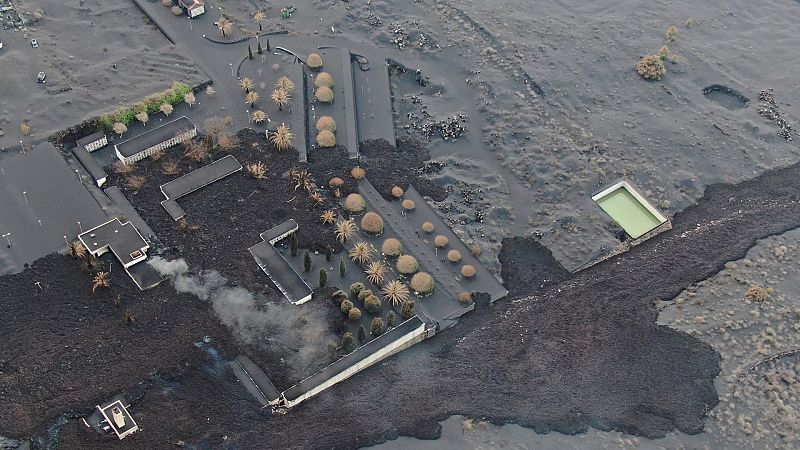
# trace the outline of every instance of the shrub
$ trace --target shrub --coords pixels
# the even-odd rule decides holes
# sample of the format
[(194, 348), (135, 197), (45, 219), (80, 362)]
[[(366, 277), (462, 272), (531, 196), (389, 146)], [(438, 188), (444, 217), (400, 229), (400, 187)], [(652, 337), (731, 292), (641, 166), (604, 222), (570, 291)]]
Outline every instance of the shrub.
[(330, 116), (321, 116), (316, 123), (316, 129), (319, 131), (326, 130), (332, 133), (336, 132), (336, 124), (334, 119)]
[(310, 69), (314, 70), (318, 69), (322, 67), (323, 63), (322, 59), (320, 55), (316, 53), (312, 53), (308, 55), (306, 64)]
[(406, 320), (410, 318), (414, 315), (414, 311), (415, 303), (414, 301), (407, 300), (402, 303), (400, 315), (402, 319)]
[(413, 256), (409, 255), (402, 255), (397, 259), (396, 267), (399, 273), (405, 275), (409, 275), (415, 273), (419, 268), (417, 260)]
[(461, 269), (461, 273), (463, 277), (469, 278), (474, 277), (476, 273), (476, 269), (471, 265), (463, 265)]
[(402, 204), (401, 204), (404, 209), (408, 211), (410, 211), (414, 209), (415, 208), (415, 204), (412, 200), (408, 199), (404, 200), (403, 200)]
[(350, 285), (350, 292), (354, 297), (358, 297), (359, 293), (365, 288), (364, 284), (360, 282), (356, 282)]
[(252, 163), (246, 165), (248, 172), (254, 177), (258, 179), (266, 179), (267, 169), (266, 165), (262, 162), (258, 162)]
[(326, 271), (323, 267), (319, 272), (318, 286), (321, 288), (325, 288), (327, 284), (327, 273)]
[(469, 246), (469, 248), (470, 254), (477, 258), (478, 257), (480, 256), (481, 252), (481, 247), (477, 244), (473, 244)]
[(455, 263), (459, 262), (462, 258), (461, 253), (457, 250), (454, 249), (447, 252), (447, 259), (451, 262)]
[(359, 166), (356, 166), (351, 169), (351, 175), (354, 179), (359, 180), (360, 180), (364, 178), (366, 174), (365, 170)]
[(383, 242), (381, 250), (385, 256), (399, 256), (402, 250), (402, 245), (400, 241), (394, 238), (388, 238)]
[(381, 290), (382, 293), (391, 305), (397, 305), (407, 300), (408, 300), (410, 293), (405, 284), (397, 280), (393, 280), (386, 284)]
[(372, 291), (369, 289), (362, 289), (364, 290), (360, 291), (357, 297), (360, 302), (364, 302), (367, 297), (374, 295)]
[(358, 321), (361, 317), (361, 311), (358, 307), (354, 307), (349, 310), (348, 314), (348, 318), (352, 321)]
[(30, 125), (26, 122), (22, 122), (20, 125), (20, 132), (24, 135), (26, 136), (30, 134), (31, 129)]
[(394, 186), (391, 190), (391, 194), (394, 198), (398, 198), (403, 197), (404, 193), (403, 189), (398, 186)]
[(397, 318), (396, 314), (392, 311), (388, 311), (390, 312), (387, 315), (387, 326), (390, 328), (396, 326), (396, 322)]
[(373, 235), (378, 235), (382, 233), (384, 229), (384, 222), (380, 215), (374, 212), (368, 212), (361, 218), (361, 228), (367, 233)]
[(757, 302), (762, 302), (768, 299), (770, 293), (769, 290), (759, 285), (753, 285), (748, 288), (745, 294), (746, 299)]
[(670, 53), (670, 51), (667, 45), (665, 45), (660, 48), (658, 53), (660, 58), (663, 60), (666, 60)]
[(437, 235), (434, 239), (434, 243), (436, 247), (442, 248), (447, 246), (449, 242), (448, 238), (446, 236), (442, 235)]
[(371, 325), (371, 331), (374, 336), (378, 336), (384, 333), (384, 324), (383, 320), (379, 317), (377, 317), (372, 320)]
[(666, 68), (663, 63), (659, 55), (646, 55), (637, 63), (636, 67), (637, 73), (647, 80), (660, 80), (666, 72)]
[(424, 222), (421, 227), (422, 230), (427, 233), (433, 233), (435, 230), (435, 225), (430, 222)]
[(315, 79), (314, 83), (316, 87), (323, 87), (333, 88), (333, 80), (331, 75), (327, 72), (320, 72)]
[(472, 300), (472, 296), (471, 292), (466, 291), (462, 291), (464, 292), (459, 293), (458, 298), (459, 302), (463, 304), (466, 304), (471, 302)]
[(679, 59), (678, 55), (674, 54), (671, 54), (669, 58), (670, 63), (675, 64), (679, 63)]
[(176, 5), (171, 8), (172, 13), (176, 16), (180, 16), (184, 13), (183, 12), (182, 8)]
[(674, 41), (677, 39), (678, 35), (678, 30), (676, 26), (673, 25), (669, 27), (668, 28), (666, 32), (666, 39), (669, 41)]
[(304, 256), (304, 271), (306, 272), (310, 272), (312, 264), (312, 262), (309, 251), (305, 251)]
[(353, 303), (349, 300), (343, 300), (340, 306), (340, 311), (345, 314), (348, 314), (350, 310), (354, 307)]
[(365, 299), (364, 303), (364, 307), (367, 312), (374, 315), (379, 313), (381, 309), (382, 305), (380, 299), (374, 295), (370, 295)]
[(345, 200), (344, 207), (348, 212), (356, 214), (363, 212), (366, 206), (365, 201), (361, 195), (356, 193), (352, 193), (347, 196)]
[(348, 296), (347, 293), (340, 289), (337, 289), (332, 295), (331, 293), (331, 298), (335, 301), (336, 301), (337, 305), (341, 305), (341, 302), (347, 299)]
[(360, 325), (357, 332), (358, 341), (363, 343), (366, 339), (366, 333), (365, 329), (363, 325)]
[(145, 182), (145, 177), (137, 175), (133, 175), (126, 178), (125, 185), (130, 189), (135, 190), (139, 190), (144, 186)]
[(410, 282), (411, 288), (420, 295), (427, 295), (433, 292), (434, 288), (434, 281), (432, 277), (427, 273), (423, 272), (419, 272), (413, 276)]
[(344, 184), (344, 180), (338, 177), (334, 177), (329, 180), (329, 186), (332, 188), (340, 187)]
[(315, 97), (319, 102), (326, 103), (332, 103), (334, 100), (334, 94), (332, 90), (327, 87), (323, 86), (315, 89)]
[(162, 5), (169, 7), (173, 6), (173, 0), (162, 0)]
[(316, 142), (319, 147), (324, 148), (331, 148), (336, 146), (336, 139), (334, 134), (330, 131), (326, 130), (321, 130), (318, 134), (316, 138)]
[(341, 345), (342, 349), (346, 352), (351, 352), (355, 345), (355, 339), (351, 332), (345, 332), (342, 336), (342, 340)]

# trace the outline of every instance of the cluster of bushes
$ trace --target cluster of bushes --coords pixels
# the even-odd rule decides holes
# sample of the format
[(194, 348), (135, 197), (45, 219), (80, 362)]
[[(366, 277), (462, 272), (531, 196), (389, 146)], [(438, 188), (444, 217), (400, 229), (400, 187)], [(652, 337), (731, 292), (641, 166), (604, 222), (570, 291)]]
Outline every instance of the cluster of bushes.
[(175, 105), (184, 101), (186, 94), (190, 93), (192, 90), (187, 84), (175, 81), (169, 89), (159, 93), (148, 95), (143, 101), (138, 102), (131, 106), (123, 107), (112, 113), (102, 115), (99, 119), (99, 125), (107, 132), (111, 132), (115, 123), (121, 123), (127, 126), (136, 119), (136, 115), (142, 112), (149, 114), (153, 114), (159, 112), (162, 104)]

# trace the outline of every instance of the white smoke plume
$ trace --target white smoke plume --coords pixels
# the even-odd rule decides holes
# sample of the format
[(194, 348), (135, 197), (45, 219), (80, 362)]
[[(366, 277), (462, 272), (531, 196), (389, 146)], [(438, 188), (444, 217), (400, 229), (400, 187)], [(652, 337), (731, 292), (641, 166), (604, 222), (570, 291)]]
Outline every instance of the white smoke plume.
[(296, 376), (305, 375), (310, 365), (326, 361), (327, 355), (327, 343), (338, 339), (328, 328), (323, 308), (293, 305), (289, 303), (266, 303), (248, 290), (237, 286), (229, 286), (226, 279), (216, 271), (210, 270), (194, 274), (189, 271), (189, 266), (183, 259), (167, 260), (160, 257), (152, 257), (147, 260), (161, 275), (168, 278), (177, 292), (193, 294), (204, 301), (208, 301), (221, 321), (233, 331), (235, 335), (248, 344), (258, 345), (266, 343), (293, 352), (288, 361)]

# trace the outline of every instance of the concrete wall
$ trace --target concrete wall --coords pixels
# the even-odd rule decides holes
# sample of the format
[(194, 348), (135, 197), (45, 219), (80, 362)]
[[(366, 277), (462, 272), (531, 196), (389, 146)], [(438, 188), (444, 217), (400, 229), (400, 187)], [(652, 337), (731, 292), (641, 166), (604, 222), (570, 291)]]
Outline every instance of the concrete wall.
[(423, 321), (421, 325), (405, 335), (399, 337), (370, 356), (349, 367), (344, 371), (338, 374), (315, 387), (296, 399), (290, 401), (286, 399), (283, 392), (281, 396), (281, 405), (291, 408), (331, 387), (336, 384), (385, 359), (392, 355), (425, 339), (426, 335), (426, 325)]
[(104, 147), (107, 143), (107, 137), (103, 135), (103, 138), (93, 142), (86, 144), (85, 147), (88, 152), (92, 152)]
[(115, 144), (115, 151), (118, 158), (121, 161), (126, 164), (131, 164), (148, 157), (159, 151), (165, 150), (190, 139), (191, 139), (197, 135), (196, 127), (170, 139), (128, 157), (125, 157), (120, 153)]

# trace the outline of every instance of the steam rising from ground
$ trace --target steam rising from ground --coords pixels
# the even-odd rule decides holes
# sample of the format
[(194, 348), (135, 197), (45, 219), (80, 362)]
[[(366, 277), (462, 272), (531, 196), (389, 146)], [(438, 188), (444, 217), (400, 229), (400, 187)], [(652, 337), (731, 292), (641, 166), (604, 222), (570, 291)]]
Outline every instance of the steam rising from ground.
[(310, 364), (323, 360), (327, 357), (326, 343), (336, 340), (336, 336), (326, 327), (327, 321), (321, 308), (312, 309), (287, 303), (283, 304), (268, 303), (261, 301), (251, 292), (241, 287), (229, 286), (225, 277), (213, 270), (204, 271), (196, 274), (190, 273), (188, 264), (183, 259), (167, 260), (160, 257), (152, 257), (148, 261), (161, 275), (170, 279), (177, 292), (194, 294), (202, 300), (209, 302), (221, 321), (233, 331), (235, 335), (248, 344), (277, 346), (284, 350), (295, 352), (287, 361), (297, 376), (303, 374)]

